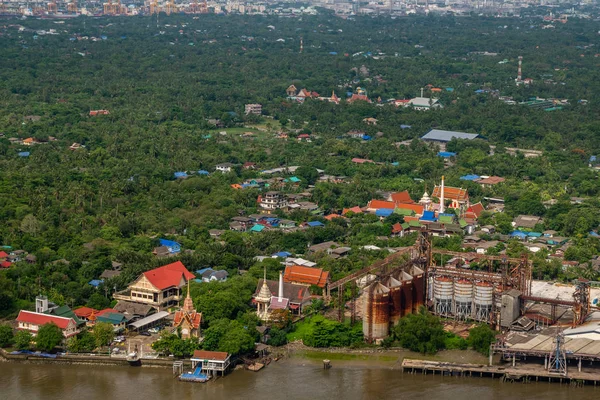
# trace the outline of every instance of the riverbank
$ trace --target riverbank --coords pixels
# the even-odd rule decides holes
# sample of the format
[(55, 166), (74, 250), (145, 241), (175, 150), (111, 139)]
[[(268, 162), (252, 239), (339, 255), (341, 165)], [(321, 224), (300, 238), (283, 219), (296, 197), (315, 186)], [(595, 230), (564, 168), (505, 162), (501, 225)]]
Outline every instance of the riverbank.
[(406, 358), (418, 358), (431, 361), (469, 363), (479, 364), (488, 362), (488, 358), (472, 350), (444, 350), (432, 355), (426, 355), (399, 348), (384, 349), (380, 348), (351, 349), (345, 348), (337, 348), (323, 349), (307, 347), (298, 342), (288, 344), (282, 351), (280, 348), (274, 349), (275, 354), (279, 353), (293, 361), (305, 361), (313, 363), (321, 363), (325, 359), (330, 360), (333, 367), (354, 368), (365, 368), (376, 369), (380, 368), (401, 370), (402, 361)]
[[(128, 362), (125, 358), (119, 358), (104, 354), (70, 355), (62, 355), (55, 358), (50, 358), (34, 354), (11, 354), (0, 348), (0, 361), (9, 362), (44, 364), (63, 364), (86, 365), (119, 366), (130, 366)], [(157, 358), (155, 359), (143, 359), (141, 367), (145, 367), (172, 368), (175, 359), (171, 358)], [(190, 360), (182, 360), (185, 367), (191, 366)]]

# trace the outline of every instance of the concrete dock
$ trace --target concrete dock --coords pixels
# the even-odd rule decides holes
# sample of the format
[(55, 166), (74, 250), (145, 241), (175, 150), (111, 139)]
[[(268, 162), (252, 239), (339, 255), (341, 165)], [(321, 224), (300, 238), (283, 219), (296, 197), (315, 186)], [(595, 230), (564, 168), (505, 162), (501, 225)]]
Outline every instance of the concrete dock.
[(533, 364), (513, 366), (490, 366), (482, 364), (452, 363), (410, 359), (404, 359), (402, 363), (402, 369), (403, 373), (419, 374), (439, 374), (443, 376), (464, 377), (485, 377), (501, 379), (506, 382), (524, 382), (543, 381), (568, 384), (575, 386), (590, 385), (596, 386), (600, 381), (600, 370), (596, 369), (579, 371), (575, 369), (572, 371), (568, 371), (566, 375), (562, 375), (550, 372), (544, 369), (542, 365)]

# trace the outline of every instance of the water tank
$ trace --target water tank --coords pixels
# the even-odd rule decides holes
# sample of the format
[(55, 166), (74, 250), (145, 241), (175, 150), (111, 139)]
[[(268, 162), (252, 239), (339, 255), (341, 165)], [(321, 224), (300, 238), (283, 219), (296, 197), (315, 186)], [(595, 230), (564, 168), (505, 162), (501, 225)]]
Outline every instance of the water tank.
[(397, 324), (402, 315), (402, 309), (401, 292), (402, 286), (401, 282), (396, 279), (390, 276), (385, 283), (385, 286), (390, 289), (390, 307), (389, 311), (390, 319), (390, 326)]
[(471, 282), (466, 280), (460, 280), (455, 282), (454, 287), (455, 313), (456, 316), (465, 319), (471, 316), (472, 309), (473, 295), (473, 286)]
[(488, 321), (492, 310), (493, 300), (493, 287), (491, 284), (484, 282), (480, 282), (475, 285), (474, 296), (475, 315), (475, 319), (483, 321)]
[(365, 313), (363, 319), (363, 333), (366, 340), (370, 342), (382, 340), (388, 336), (389, 330), (389, 317), (390, 289), (378, 282), (375, 282), (369, 287), (365, 289)]
[(438, 277), (434, 279), (434, 291), (435, 313), (442, 315), (448, 315), (452, 314), (452, 302), (454, 287), (452, 279), (444, 277)]

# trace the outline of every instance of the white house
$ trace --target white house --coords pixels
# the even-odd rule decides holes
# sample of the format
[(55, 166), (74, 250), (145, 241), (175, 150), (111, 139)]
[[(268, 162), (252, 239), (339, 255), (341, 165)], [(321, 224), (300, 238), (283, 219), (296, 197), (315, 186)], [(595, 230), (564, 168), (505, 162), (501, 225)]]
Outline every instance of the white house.
[(221, 172), (224, 173), (230, 173), (232, 170), (234, 166), (232, 163), (222, 163), (217, 165), (216, 166), (216, 170)]
[(39, 330), (40, 327), (46, 324), (53, 323), (60, 328), (65, 338), (68, 338), (79, 333), (75, 320), (71, 318), (62, 317), (35, 312), (21, 310), (16, 320), (17, 321), (19, 330), (26, 330), (30, 332), (35, 336)]

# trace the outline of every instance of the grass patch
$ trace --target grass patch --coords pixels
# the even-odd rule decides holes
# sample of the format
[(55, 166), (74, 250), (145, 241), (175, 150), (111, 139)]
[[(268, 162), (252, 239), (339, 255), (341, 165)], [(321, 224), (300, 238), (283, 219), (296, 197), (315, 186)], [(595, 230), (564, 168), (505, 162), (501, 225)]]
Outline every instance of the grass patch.
[(338, 353), (332, 352), (326, 352), (308, 350), (296, 353), (300, 356), (307, 359), (316, 360), (321, 360), (325, 359), (341, 361), (366, 361), (389, 362), (395, 362), (398, 360), (398, 356), (391, 355), (369, 354)]
[(302, 340), (308, 333), (312, 332), (311, 318), (306, 318), (300, 322), (296, 323), (293, 331), (288, 333), (287, 336), (288, 342), (290, 342), (298, 340)]

